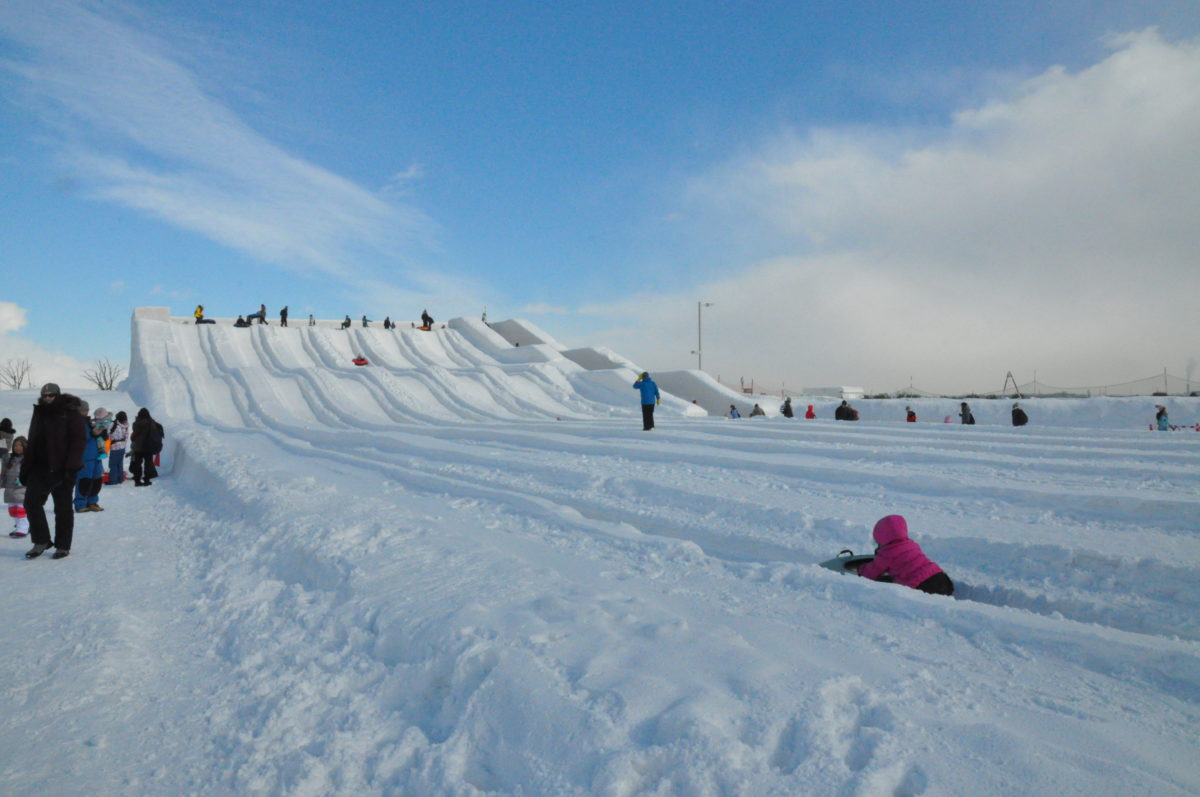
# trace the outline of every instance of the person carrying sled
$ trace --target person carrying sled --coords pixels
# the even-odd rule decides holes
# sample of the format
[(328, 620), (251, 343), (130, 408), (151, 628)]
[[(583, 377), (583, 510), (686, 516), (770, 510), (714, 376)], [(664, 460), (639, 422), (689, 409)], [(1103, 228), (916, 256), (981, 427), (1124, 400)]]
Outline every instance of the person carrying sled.
[(859, 576), (877, 580), (886, 574), (891, 577), (892, 581), (927, 593), (951, 596), (954, 591), (953, 583), (940, 567), (924, 554), (919, 544), (909, 538), (906, 519), (899, 515), (888, 515), (876, 522), (873, 531), (873, 538), (878, 545), (874, 559), (858, 569)]
[(960, 405), (960, 417), (962, 425), (975, 425), (975, 420), (972, 412), (968, 403), (964, 401)]
[(1014, 402), (1012, 406), (1011, 416), (1012, 418), (1012, 425), (1015, 427), (1027, 425), (1029, 419), (1026, 413), (1020, 406), (1018, 402)]
[[(20, 481), (26, 488), (24, 502), (33, 548), (24, 555), (29, 559), (37, 558), (51, 547), (57, 548), (52, 558), (61, 559), (69, 554), (73, 538), (74, 518), (72, 499), (76, 475), (82, 465), (87, 432), (86, 420), (80, 411), (81, 401), (75, 396), (62, 393), (57, 384), (47, 383), (41, 388), (39, 402), (34, 408), (27, 437), (26, 453), (19, 472)], [(53, 500), (55, 519), (54, 535), (52, 540), (44, 506), (49, 497)]]
[(656, 407), (661, 401), (661, 395), (657, 385), (651, 378), (648, 372), (642, 372), (632, 385), (634, 389), (640, 390), (640, 394), (643, 423), (643, 431), (653, 430), (654, 426), (654, 412)]

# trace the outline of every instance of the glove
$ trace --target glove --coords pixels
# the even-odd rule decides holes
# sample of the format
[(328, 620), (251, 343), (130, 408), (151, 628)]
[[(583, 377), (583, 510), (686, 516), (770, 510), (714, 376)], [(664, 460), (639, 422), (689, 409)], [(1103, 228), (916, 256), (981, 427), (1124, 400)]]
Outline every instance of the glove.
[(657, 398), (656, 399), (656, 405), (661, 405), (661, 398), (659, 397)]

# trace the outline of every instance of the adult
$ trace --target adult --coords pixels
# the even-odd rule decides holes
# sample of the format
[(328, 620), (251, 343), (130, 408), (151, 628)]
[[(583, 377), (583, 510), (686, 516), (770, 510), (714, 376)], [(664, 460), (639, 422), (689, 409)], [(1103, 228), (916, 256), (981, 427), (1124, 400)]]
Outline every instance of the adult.
[(426, 308), (421, 314), (421, 318), (423, 326), (422, 328), (426, 330), (432, 330), (434, 321), (433, 317), (428, 312)]
[(766, 413), (760, 406), (761, 405), (755, 403), (750, 414), (750, 417), (765, 417)]
[(111, 445), (109, 452), (109, 468), (108, 485), (121, 484), (124, 480), (124, 457), (129, 434), (128, 417), (124, 410), (117, 412), (114, 422), (109, 434)]
[(203, 305), (197, 305), (197, 306), (194, 312), (195, 324), (215, 324), (215, 321), (211, 319), (206, 319), (204, 316), (204, 309)]
[(345, 330), (350, 328), (352, 324), (350, 317), (346, 314), (344, 320), (341, 325), (341, 328)]
[(781, 408), (781, 414), (786, 418), (793, 418), (794, 416), (790, 397), (786, 397)]
[(849, 404), (847, 400), (843, 400), (839, 406), (835, 410), (835, 420), (844, 421), (857, 421), (859, 418), (858, 411)]
[(367, 328), (369, 325), (369, 321), (367, 315), (363, 313), (361, 320), (363, 328)]
[(86, 440), (83, 452), (82, 466), (78, 474), (74, 504), (75, 512), (103, 511), (97, 500), (103, 484), (104, 460), (106, 455), (105, 446), (111, 422), (108, 412), (103, 408), (97, 408), (94, 418), (87, 418), (88, 403), (81, 401), (81, 410), (87, 423)]
[(975, 425), (975, 419), (968, 403), (964, 401), (960, 405), (960, 413), (961, 424), (966, 425)]
[(736, 405), (732, 404), (730, 406), (729, 417), (732, 419), (738, 419), (742, 416)]
[(250, 323), (242, 316), (240, 314), (234, 323), (234, 327), (242, 328), (249, 327)]
[(1012, 406), (1011, 416), (1013, 426), (1025, 426), (1028, 422), (1028, 417), (1024, 410), (1020, 406), (1018, 402), (1014, 402)]
[(285, 305), (280, 312), (280, 327), (288, 327), (288, 307)]
[(640, 391), (641, 404), (643, 423), (643, 431), (654, 429), (654, 411), (656, 406), (662, 399), (657, 385), (650, 377), (649, 372), (643, 372), (633, 384), (633, 388)]
[[(26, 489), (24, 505), (30, 526), (30, 535), (34, 546), (24, 555), (29, 559), (37, 558), (52, 546), (56, 549), (52, 558), (61, 559), (69, 554), (73, 540), (74, 515), (72, 500), (76, 474), (81, 467), (87, 432), (86, 421), (80, 411), (81, 399), (69, 394), (63, 394), (57, 384), (48, 383), (42, 386), (38, 403), (34, 407), (27, 438), (28, 443), (19, 476)], [(53, 501), (55, 517), (55, 532), (52, 540), (44, 506), (48, 497)]]
[(392, 323), (389, 316), (385, 316), (383, 324), (385, 330), (389, 330), (393, 328), (394, 325)]
[(153, 419), (148, 409), (143, 407), (139, 410), (132, 427), (130, 438), (132, 457), (130, 471), (134, 478), (134, 486), (149, 486), (158, 475), (154, 462), (154, 456), (161, 452), (164, 433), (162, 426)]

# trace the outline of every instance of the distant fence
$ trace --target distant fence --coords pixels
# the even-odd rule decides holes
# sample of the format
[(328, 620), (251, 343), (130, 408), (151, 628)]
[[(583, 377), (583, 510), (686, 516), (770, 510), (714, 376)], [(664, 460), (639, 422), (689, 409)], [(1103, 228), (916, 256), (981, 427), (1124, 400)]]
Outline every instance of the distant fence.
[[(1180, 377), (1164, 372), (1160, 374), (1139, 379), (1103, 385), (1064, 387), (1037, 380), (1017, 385), (1015, 391), (1011, 384), (994, 390), (972, 391), (954, 394), (938, 391), (929, 391), (910, 386), (883, 393), (868, 392), (872, 396), (909, 397), (990, 397), (995, 398), (1019, 395), (1023, 397), (1078, 397), (1111, 396), (1116, 397), (1166, 395), (1185, 396), (1200, 395), (1200, 378)], [(741, 379), (739, 384), (724, 383), (718, 376), (718, 381), (738, 392), (766, 395), (802, 395), (803, 387), (789, 388), (785, 385), (775, 388), (750, 380)]]

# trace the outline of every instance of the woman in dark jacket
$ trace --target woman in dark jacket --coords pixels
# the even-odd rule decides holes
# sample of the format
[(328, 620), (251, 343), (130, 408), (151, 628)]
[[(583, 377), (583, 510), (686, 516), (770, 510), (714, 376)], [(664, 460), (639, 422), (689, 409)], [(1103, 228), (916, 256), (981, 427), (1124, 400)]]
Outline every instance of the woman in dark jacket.
[(154, 457), (161, 451), (164, 434), (163, 427), (154, 420), (146, 408), (141, 408), (135, 418), (129, 438), (131, 446), (132, 456), (130, 471), (134, 478), (134, 486), (150, 486), (152, 478), (157, 478), (158, 474), (154, 462)]

